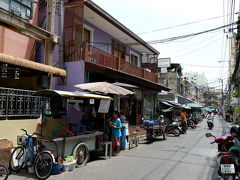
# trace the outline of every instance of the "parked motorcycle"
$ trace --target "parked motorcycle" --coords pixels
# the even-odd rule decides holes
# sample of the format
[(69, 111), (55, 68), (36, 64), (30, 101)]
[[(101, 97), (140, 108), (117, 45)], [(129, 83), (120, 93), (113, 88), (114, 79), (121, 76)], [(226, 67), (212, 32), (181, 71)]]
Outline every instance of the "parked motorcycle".
[(167, 130), (168, 134), (173, 134), (175, 136), (180, 136), (181, 132), (181, 128), (179, 127), (178, 122), (175, 121), (173, 122), (166, 127), (166, 132)]
[(164, 123), (163, 116), (161, 119), (159, 116), (158, 120), (154, 120), (149, 118), (144, 118), (142, 119), (144, 127), (146, 131), (146, 135), (147, 143), (152, 143), (154, 139), (155, 138), (159, 136), (163, 136), (163, 139), (166, 140), (168, 136), (168, 132), (166, 130), (166, 125)]
[(213, 127), (215, 125), (213, 123), (213, 119), (209, 118), (207, 121), (208, 127), (210, 131)]
[(196, 129), (196, 124), (192, 117), (191, 117), (187, 119), (187, 126), (193, 128), (191, 129)]
[(215, 140), (210, 144), (217, 143), (218, 145), (218, 156), (217, 154), (218, 162), (218, 167), (219, 165), (218, 174), (225, 180), (233, 180), (237, 175), (238, 177), (239, 167), (239, 158), (237, 158), (237, 156), (239, 157), (239, 152), (237, 151), (235, 146), (233, 142), (234, 136), (232, 135), (224, 136), (220, 138), (216, 138), (215, 136), (210, 133), (208, 133), (207, 132), (206, 137), (214, 137)]

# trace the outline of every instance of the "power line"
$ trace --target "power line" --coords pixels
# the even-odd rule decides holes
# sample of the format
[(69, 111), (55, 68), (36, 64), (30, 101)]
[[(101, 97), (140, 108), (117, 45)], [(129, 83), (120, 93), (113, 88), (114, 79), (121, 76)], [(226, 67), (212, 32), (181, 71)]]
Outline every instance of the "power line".
[(235, 22), (227, 25), (224, 25), (219, 27), (207, 30), (195, 33), (185, 35), (177, 36), (169, 38), (157, 40), (147, 41), (149, 44), (155, 44), (171, 41), (173, 41), (186, 38), (199, 35), (214, 31), (227, 27), (231, 25), (239, 24), (237, 23), (239, 22)]
[[(188, 25), (197, 23), (207, 21), (216, 19), (220, 18), (225, 17), (225, 15), (221, 16), (218, 16), (210, 18), (200, 20), (196, 21), (194, 21), (190, 22), (177, 25), (173, 26), (171, 26), (164, 28), (157, 29), (149, 31), (141, 32), (143, 33), (139, 33), (136, 35), (140, 35), (156, 32), (166, 30), (174, 28)], [(229, 14), (227, 15), (226, 16), (227, 16), (231, 15)]]
[[(202, 43), (202, 40), (198, 42), (196, 42), (193, 44), (191, 44), (187, 46), (182, 47), (181, 49), (177, 49), (176, 51), (164, 52), (164, 54), (171, 54), (185, 51), (185, 50), (196, 46), (196, 43), (198, 45)], [(209, 40), (215, 38), (216, 36), (216, 34), (212, 35), (214, 36), (207, 37), (203, 37)], [(220, 30), (222, 29), (219, 30), (214, 32), (214, 33), (222, 31)]]
[(189, 54), (192, 54), (193, 53), (201, 50), (208, 47), (209, 46), (219, 41), (221, 38), (218, 38), (218, 39), (211, 42), (199, 48), (189, 52), (182, 54), (183, 55), (173, 56), (174, 57), (180, 57), (185, 56)]
[[(189, 37), (196, 36), (211, 32), (221, 29), (222, 29), (231, 25), (235, 25), (239, 23), (238, 22), (234, 22), (234, 23), (229, 24), (215, 28), (199, 32), (195, 33), (188, 34), (184, 35), (177, 36), (169, 38), (155, 40), (147, 41), (146, 40), (145, 44), (158, 44), (163, 43), (174, 41), (181, 39), (184, 39)], [(88, 43), (103, 44), (110, 45), (113, 43), (105, 42), (90, 42)], [(129, 45), (140, 45), (140, 43), (126, 43), (124, 44)], [(142, 44), (143, 44), (145, 43), (141, 43)]]
[(183, 65), (197, 67), (210, 68), (218, 68), (221, 66), (211, 66), (205, 65), (207, 66), (203, 65), (192, 64), (180, 63)]

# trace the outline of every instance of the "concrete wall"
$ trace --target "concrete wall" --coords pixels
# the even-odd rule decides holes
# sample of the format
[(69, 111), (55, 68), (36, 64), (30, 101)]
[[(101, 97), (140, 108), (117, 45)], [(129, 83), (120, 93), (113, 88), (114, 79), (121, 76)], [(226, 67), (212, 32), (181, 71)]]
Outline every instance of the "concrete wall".
[[(167, 73), (161, 73), (159, 79), (159, 83), (168, 87), (172, 89), (170, 92), (174, 93), (175, 95), (176, 91), (176, 72), (169, 72)], [(179, 78), (177, 82), (178, 90), (179, 91), (180, 89), (180, 82)]]
[[(1, 120), (0, 123), (1, 130), (0, 131), (0, 139), (7, 139), (13, 142), (14, 147), (18, 146), (17, 145), (17, 136), (20, 136), (24, 134), (25, 133), (21, 130), (22, 128), (28, 131), (29, 134), (31, 134), (35, 132), (40, 133), (40, 125), (38, 125), (37, 119), (20, 119), (18, 120)], [(63, 119), (49, 119), (44, 123), (43, 130), (43, 135), (47, 136), (51, 136), (52, 134), (52, 130), (56, 130), (58, 127), (58, 122), (61, 122), (62, 124), (66, 124), (66, 121)]]
[[(26, 36), (22, 35), (4, 27), (3, 26), (0, 36), (1, 36), (0, 40), (1, 40), (0, 44), (1, 44), (0, 52), (10, 55), (28, 59), (30, 59), (31, 52), (34, 44), (34, 40), (29, 38)], [(38, 8), (35, 2), (34, 5), (33, 19), (29, 22), (35, 25), (37, 25), (38, 15)]]

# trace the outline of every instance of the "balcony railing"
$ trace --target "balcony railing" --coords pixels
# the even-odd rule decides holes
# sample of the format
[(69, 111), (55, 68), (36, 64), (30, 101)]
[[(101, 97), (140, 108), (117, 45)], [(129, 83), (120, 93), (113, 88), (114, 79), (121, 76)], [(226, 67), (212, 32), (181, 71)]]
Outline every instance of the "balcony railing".
[(158, 82), (158, 76), (155, 74), (151, 72), (149, 72), (145, 69), (137, 66), (123, 59), (117, 57), (112, 54), (106, 52), (98, 48), (88, 44), (84, 46), (84, 54), (83, 58), (85, 61), (111, 68), (126, 73), (145, 79), (156, 83)]
[(154, 73), (150, 72), (143, 68), (137, 66), (123, 59), (117, 57), (98, 48), (88, 44), (80, 45), (79, 43), (72, 41), (67, 41), (69, 42), (65, 42), (64, 55), (65, 62), (78, 61), (82, 59), (88, 62), (99, 65), (111, 68), (126, 73), (157, 83), (158, 81), (158, 76)]

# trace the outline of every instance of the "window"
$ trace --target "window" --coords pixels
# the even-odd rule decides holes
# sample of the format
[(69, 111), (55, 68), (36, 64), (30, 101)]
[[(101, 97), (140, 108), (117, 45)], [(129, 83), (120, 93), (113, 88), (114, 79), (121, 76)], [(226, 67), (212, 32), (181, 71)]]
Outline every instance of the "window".
[(131, 63), (137, 66), (138, 66), (138, 57), (132, 54), (131, 55)]
[(89, 26), (85, 24), (83, 26), (83, 40), (81, 41), (91, 43), (95, 40), (93, 40), (94, 29)]
[(83, 42), (91, 42), (91, 37), (90, 39), (91, 32), (89, 30), (85, 29), (84, 30)]
[(113, 40), (112, 41), (112, 54), (117, 57), (119, 57), (123, 59), (125, 59), (126, 49), (126, 47), (117, 42)]
[(135, 66), (140, 66), (140, 62), (139, 64), (140, 59), (139, 55), (138, 55), (135, 53), (134, 52), (130, 52), (131, 56), (130, 54), (131, 59), (130, 59), (132, 64), (137, 65)]

